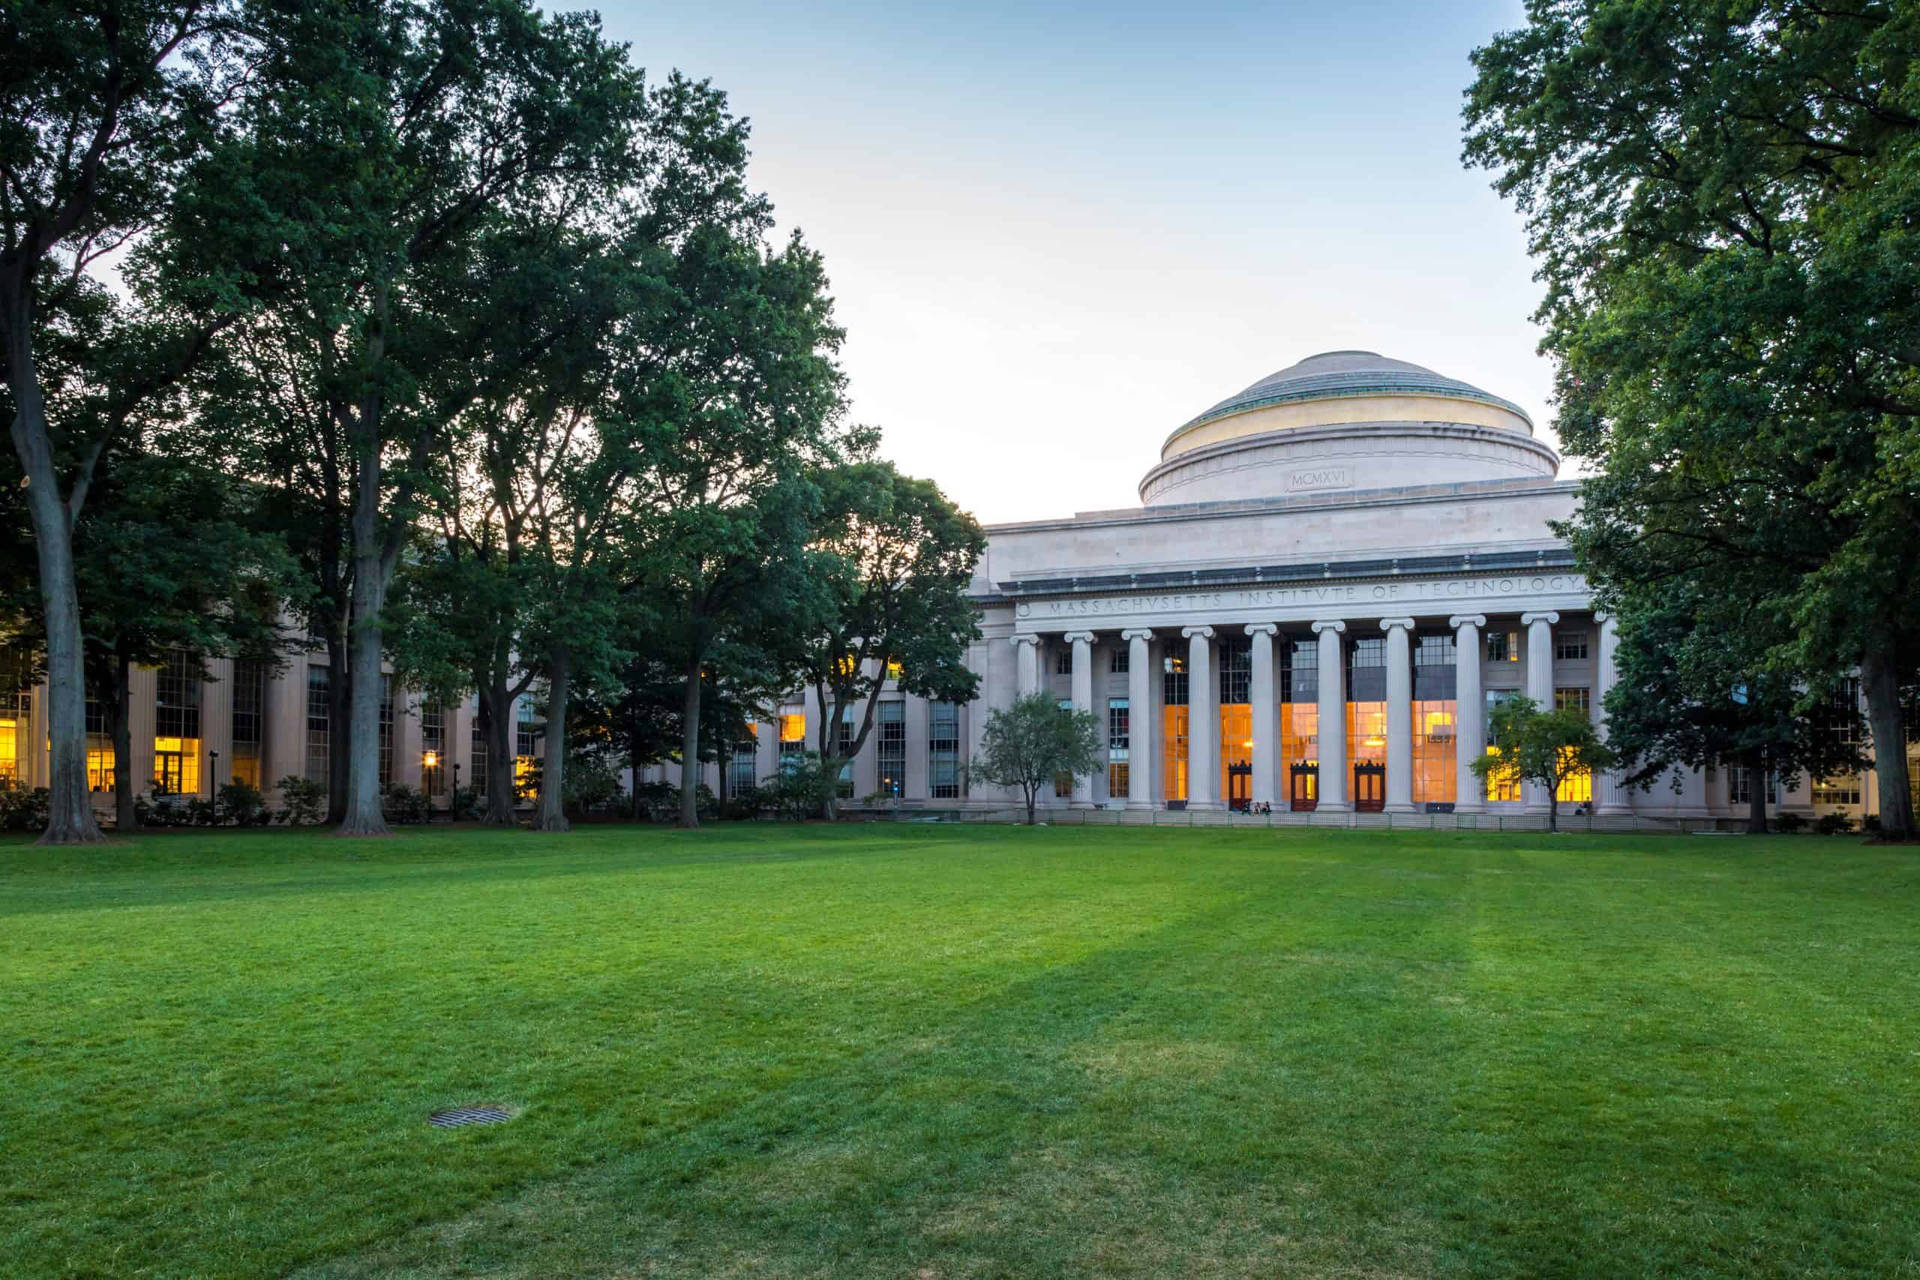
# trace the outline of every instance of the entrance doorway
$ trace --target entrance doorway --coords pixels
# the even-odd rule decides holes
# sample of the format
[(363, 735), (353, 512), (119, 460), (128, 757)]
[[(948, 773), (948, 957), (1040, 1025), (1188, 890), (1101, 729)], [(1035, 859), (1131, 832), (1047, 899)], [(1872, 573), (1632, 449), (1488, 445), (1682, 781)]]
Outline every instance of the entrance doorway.
[(1293, 763), (1289, 769), (1289, 798), (1291, 809), (1300, 812), (1313, 811), (1317, 805), (1317, 783), (1318, 767), (1317, 762), (1303, 762)]
[(1250, 783), (1252, 767), (1249, 761), (1238, 761), (1229, 764), (1227, 770), (1228, 794), (1228, 805), (1230, 810), (1244, 812), (1250, 810)]
[(1356, 812), (1378, 812), (1384, 809), (1384, 783), (1385, 765), (1377, 761), (1357, 761), (1353, 769), (1353, 805)]

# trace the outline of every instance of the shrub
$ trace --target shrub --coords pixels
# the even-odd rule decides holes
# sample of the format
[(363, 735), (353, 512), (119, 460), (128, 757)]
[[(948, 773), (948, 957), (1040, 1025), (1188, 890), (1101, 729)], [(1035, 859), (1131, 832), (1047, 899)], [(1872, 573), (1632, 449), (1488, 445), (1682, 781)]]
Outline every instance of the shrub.
[(582, 752), (569, 755), (563, 789), (564, 809), (577, 817), (612, 805), (624, 796), (616, 764), (611, 756), (600, 752)]
[[(673, 823), (679, 820), (681, 790), (665, 782), (654, 782), (640, 785), (636, 792), (639, 814), (648, 822)], [(704, 819), (718, 816), (719, 808), (711, 789), (700, 783), (696, 792), (696, 806), (698, 815)]]
[(806, 752), (797, 759), (784, 762), (781, 771), (760, 788), (765, 798), (765, 807), (784, 819), (801, 820), (819, 816), (824, 810), (827, 800), (834, 795), (838, 784), (837, 771), (825, 768), (818, 753)]
[(1850, 816), (1840, 813), (1828, 813), (1820, 816), (1815, 823), (1815, 831), (1822, 835), (1835, 835), (1850, 831), (1854, 824)]
[(1862, 820), (1862, 830), (1878, 836), (1882, 830), (1882, 822), (1879, 814), (1866, 815)]
[(287, 775), (277, 782), (285, 807), (276, 814), (276, 819), (291, 825), (316, 825), (325, 818), (327, 800), (326, 788), (320, 783), (300, 775)]
[(47, 826), (50, 814), (50, 792), (44, 787), (28, 787), (10, 778), (0, 778), (0, 830), (17, 831), (42, 831)]
[(261, 794), (255, 787), (243, 782), (230, 782), (219, 789), (217, 802), (220, 821), (244, 827), (264, 824), (271, 819)]
[(474, 789), (465, 787), (455, 787), (450, 794), (450, 805), (451, 817), (455, 820), (471, 820), (477, 818), (480, 812), (480, 797)]
[(429, 797), (424, 791), (417, 791), (403, 784), (393, 784), (384, 793), (382, 806), (384, 815), (391, 821), (403, 824), (421, 824), (429, 820), (431, 802)]
[(1790, 812), (1777, 814), (1773, 820), (1774, 829), (1781, 833), (1791, 834), (1803, 831), (1807, 824), (1804, 815)]

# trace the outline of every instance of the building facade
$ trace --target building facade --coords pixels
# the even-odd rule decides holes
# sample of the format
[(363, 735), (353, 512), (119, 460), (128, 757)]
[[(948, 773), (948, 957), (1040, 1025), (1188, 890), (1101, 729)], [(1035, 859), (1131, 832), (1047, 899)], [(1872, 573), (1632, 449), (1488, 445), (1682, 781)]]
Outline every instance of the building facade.
[[(1013, 797), (968, 779), (990, 712), (1034, 691), (1093, 714), (1103, 729), (1105, 765), (1088, 778), (1062, 778), (1045, 803), (1060, 809), (1312, 812), (1323, 822), (1351, 813), (1541, 814), (1549, 799), (1538, 787), (1488, 788), (1470, 769), (1486, 748), (1490, 708), (1516, 694), (1602, 716), (1618, 637), (1550, 523), (1572, 515), (1579, 493), (1521, 408), (1469, 384), (1366, 351), (1313, 355), (1218, 403), (1173, 431), (1140, 484), (1141, 507), (995, 526), (972, 587), (983, 621), (967, 660), (980, 679), (979, 697), (964, 706), (883, 692), (874, 731), (849, 767), (845, 788), (856, 802), (942, 810), (1005, 808)], [(132, 700), (134, 764), (145, 790), (208, 796), (229, 779), (267, 788), (290, 773), (325, 782), (331, 733), (323, 653), (276, 671), (218, 660), (202, 675), (184, 660), (135, 675)], [(514, 762), (489, 762), (473, 701), (443, 707), (390, 684), (382, 718), (382, 777), (441, 797), (456, 783), (483, 792), (526, 769), (538, 747), (537, 706), (527, 698), (516, 709)], [(1877, 809), (1871, 773), (1781, 786), (1727, 767), (1681, 773), (1649, 791), (1630, 791), (1608, 776), (1569, 783), (1560, 801), (1596, 814), (1695, 820), (1743, 817), (1751, 786), (1765, 785), (1776, 812), (1866, 814)], [(704, 767), (702, 780), (720, 796), (751, 790), (819, 740), (820, 709), (797, 692), (725, 760)], [(30, 783), (45, 780), (43, 689), (0, 696), (0, 772)], [(90, 773), (109, 806), (111, 749), (102, 733), (89, 739)], [(646, 778), (678, 782), (672, 765)]]

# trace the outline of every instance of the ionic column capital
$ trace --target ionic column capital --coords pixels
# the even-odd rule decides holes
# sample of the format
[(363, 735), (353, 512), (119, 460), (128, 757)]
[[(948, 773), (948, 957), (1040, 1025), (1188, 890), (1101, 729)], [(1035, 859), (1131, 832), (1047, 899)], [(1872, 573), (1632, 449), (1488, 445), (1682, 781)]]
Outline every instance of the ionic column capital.
[(1275, 636), (1278, 632), (1278, 626), (1274, 623), (1257, 623), (1247, 625), (1244, 629), (1245, 634), (1250, 637), (1258, 635)]
[(1556, 625), (1559, 621), (1560, 614), (1556, 611), (1523, 612), (1521, 619), (1522, 624), (1530, 626), (1537, 622), (1544, 622), (1550, 625)]
[(1321, 620), (1312, 622), (1311, 629), (1316, 635), (1330, 631), (1337, 634), (1345, 632), (1347, 625), (1344, 620)]
[(1030, 645), (1037, 646), (1041, 638), (1039, 635), (1030, 633), (1013, 634), (1009, 639), (1016, 648), (1023, 645)]
[(1448, 625), (1453, 629), (1457, 630), (1465, 626), (1471, 626), (1477, 629), (1486, 627), (1487, 619), (1483, 613), (1474, 615), (1454, 615), (1449, 618)]
[(1209, 625), (1182, 627), (1181, 634), (1188, 639), (1199, 638), (1211, 639), (1214, 635), (1214, 628)]
[(1150, 629), (1127, 629), (1120, 633), (1122, 639), (1129, 641), (1141, 641), (1150, 642), (1154, 637), (1154, 631)]
[(1095, 633), (1088, 631), (1067, 632), (1063, 636), (1064, 641), (1071, 644), (1084, 642), (1089, 644), (1096, 643)]
[(1400, 618), (1382, 619), (1379, 625), (1382, 632), (1390, 632), (1396, 629), (1411, 631), (1417, 625), (1412, 617)]

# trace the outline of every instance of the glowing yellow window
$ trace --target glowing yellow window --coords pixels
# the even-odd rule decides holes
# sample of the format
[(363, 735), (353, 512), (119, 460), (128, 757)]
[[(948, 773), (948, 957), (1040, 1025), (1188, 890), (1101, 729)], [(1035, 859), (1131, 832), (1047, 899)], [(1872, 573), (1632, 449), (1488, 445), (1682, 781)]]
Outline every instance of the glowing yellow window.
[(172, 737), (155, 737), (153, 787), (157, 795), (198, 795), (200, 788), (200, 740), (196, 738)]
[(12, 718), (0, 718), (0, 778), (17, 779), (19, 775), (18, 745), (21, 729), (19, 721)]
[[(1487, 800), (1495, 802), (1513, 802), (1521, 799), (1520, 781), (1510, 768), (1501, 768), (1490, 772), (1486, 779), (1486, 788)], [(1487, 755), (1497, 758), (1500, 754), (1496, 747), (1488, 746)]]
[(902, 677), (903, 669), (899, 661), (890, 659), (886, 665), (886, 679), (897, 681)]
[[(1556, 799), (1560, 802), (1584, 803), (1592, 800), (1592, 780), (1591, 771), (1583, 769), (1570, 775), (1564, 779), (1556, 790)], [(1570, 749), (1563, 750), (1562, 757), (1563, 761), (1572, 754)]]
[(780, 742), (785, 743), (803, 742), (805, 738), (805, 717), (803, 713), (787, 713), (781, 715), (779, 720)]

